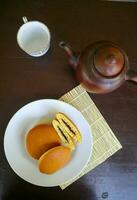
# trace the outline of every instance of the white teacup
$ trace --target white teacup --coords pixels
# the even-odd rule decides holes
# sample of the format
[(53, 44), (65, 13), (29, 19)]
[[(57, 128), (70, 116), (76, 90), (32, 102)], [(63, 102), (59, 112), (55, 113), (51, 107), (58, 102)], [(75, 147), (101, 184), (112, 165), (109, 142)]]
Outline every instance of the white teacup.
[(24, 24), (19, 28), (17, 35), (17, 41), (21, 49), (31, 56), (38, 57), (44, 55), (48, 50), (50, 46), (50, 38), (51, 40), (50, 32), (47, 26), (44, 24), (38, 21), (28, 21), (26, 17), (23, 17)]

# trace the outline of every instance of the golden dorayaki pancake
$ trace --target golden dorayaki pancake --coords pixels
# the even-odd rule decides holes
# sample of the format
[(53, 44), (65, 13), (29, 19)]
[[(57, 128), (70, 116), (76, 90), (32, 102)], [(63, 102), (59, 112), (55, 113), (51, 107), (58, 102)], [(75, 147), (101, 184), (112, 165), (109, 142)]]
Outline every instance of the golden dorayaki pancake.
[(53, 126), (57, 132), (61, 140), (62, 145), (63, 145), (71, 149), (72, 150), (76, 149), (75, 148), (75, 145), (71, 137), (68, 133), (59, 122), (58, 120), (54, 119), (52, 122)]
[(52, 125), (48, 125), (42, 124), (43, 125), (39, 125), (31, 129), (28, 133), (26, 137), (26, 147), (28, 152), (33, 158), (37, 159), (41, 158), (39, 157), (48, 150), (54, 147), (59, 146), (61, 142), (59, 137), (56, 131), (53, 127)]
[(71, 120), (71, 119), (68, 118), (65, 114), (61, 113), (57, 113), (56, 116), (56, 118), (59, 122), (65, 131), (77, 142), (81, 143), (82, 139), (81, 133), (80, 132), (76, 126)]
[(71, 152), (69, 148), (62, 146), (57, 146), (59, 147), (55, 147), (49, 150), (43, 154), (40, 158), (38, 162), (39, 171), (42, 173), (50, 174), (54, 173), (65, 166), (71, 159)]

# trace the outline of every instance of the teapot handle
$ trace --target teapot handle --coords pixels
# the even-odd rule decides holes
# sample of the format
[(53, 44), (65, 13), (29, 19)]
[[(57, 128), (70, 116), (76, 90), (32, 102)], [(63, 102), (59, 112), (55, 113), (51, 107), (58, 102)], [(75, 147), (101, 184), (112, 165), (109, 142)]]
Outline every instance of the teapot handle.
[(125, 78), (125, 80), (136, 82), (137, 82), (137, 72), (133, 71), (134, 70), (129, 70), (126, 75)]

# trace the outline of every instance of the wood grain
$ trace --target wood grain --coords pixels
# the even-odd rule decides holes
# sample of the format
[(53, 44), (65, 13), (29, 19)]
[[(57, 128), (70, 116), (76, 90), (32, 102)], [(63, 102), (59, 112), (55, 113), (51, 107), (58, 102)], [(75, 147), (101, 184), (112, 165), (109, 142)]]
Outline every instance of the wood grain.
[[(6, 126), (9, 120), (14, 113), (25, 104), (36, 99), (47, 98), (58, 98), (67, 92), (78, 84), (74, 77), (74, 72), (69, 68), (67, 58), (63, 50), (59, 48), (58, 43), (63, 40), (67, 41), (77, 50), (81, 50), (90, 43), (100, 40), (109, 40), (114, 42), (124, 49), (129, 57), (131, 68), (137, 71), (137, 3), (109, 2), (96, 2), (88, 0), (83, 1), (63, 0), (38, 0), (10, 1), (6, 0), (0, 2), (1, 25), (0, 34), (0, 132), (0, 199), (5, 200), (28, 199), (32, 198), (33, 200), (45, 198), (51, 200), (56, 198), (59, 199), (99, 200), (105, 198), (111, 200), (136, 200), (137, 198), (137, 138), (137, 85), (127, 82), (119, 89), (111, 93), (104, 95), (99, 95), (91, 94), (92, 98), (111, 127), (115, 134), (122, 144), (123, 150), (116, 154), (106, 162), (67, 188), (63, 192), (59, 188), (43, 188), (31, 185), (18, 177), (11, 169), (8, 164), (5, 157), (3, 147), (3, 139)], [(18, 47), (16, 40), (16, 34), (18, 29), (22, 23), (22, 16), (26, 15), (31, 20), (39, 20), (47, 24), (51, 32), (52, 40), (50, 49), (47, 55), (39, 58), (31, 58)]]

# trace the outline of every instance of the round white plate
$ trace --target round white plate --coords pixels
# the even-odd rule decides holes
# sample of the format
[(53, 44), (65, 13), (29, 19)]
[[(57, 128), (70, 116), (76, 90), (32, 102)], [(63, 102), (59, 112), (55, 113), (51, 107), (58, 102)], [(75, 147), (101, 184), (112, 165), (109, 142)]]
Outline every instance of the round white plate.
[[(80, 112), (69, 104), (56, 100), (44, 99), (42, 100), (35, 101), (26, 105), (16, 112), (9, 122), (9, 123), (6, 129), (4, 140), (4, 148), (7, 159), (11, 167), (15, 173), (25, 180), (33, 184), (41, 186), (56, 186), (64, 183), (72, 179), (78, 175), (82, 170), (87, 163), (91, 155), (92, 151), (93, 141), (91, 131), (89, 126), (87, 122)], [(67, 115), (76, 125), (80, 131), (82, 135), (82, 143), (77, 145), (76, 150), (73, 152), (72, 159), (66, 166), (57, 172), (51, 175), (47, 175), (39, 172), (37, 164), (37, 161), (30, 157), (27, 153), (25, 147), (25, 136), (28, 131), (34, 126), (38, 124), (51, 122), (57, 112), (61, 112)]]

